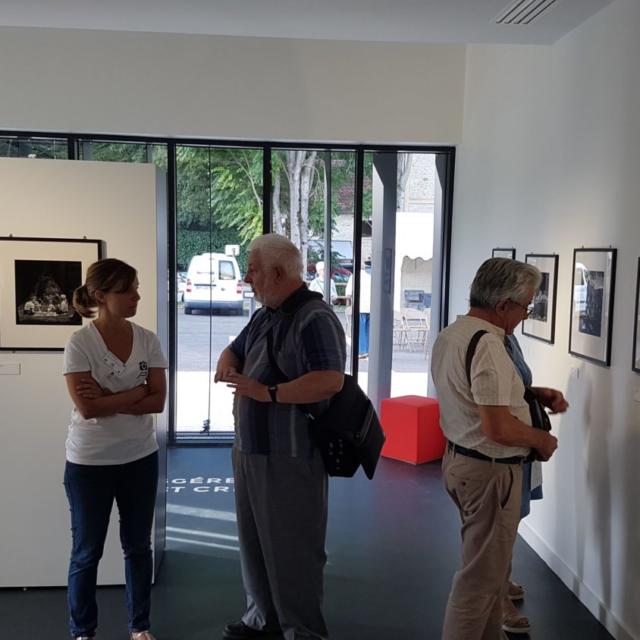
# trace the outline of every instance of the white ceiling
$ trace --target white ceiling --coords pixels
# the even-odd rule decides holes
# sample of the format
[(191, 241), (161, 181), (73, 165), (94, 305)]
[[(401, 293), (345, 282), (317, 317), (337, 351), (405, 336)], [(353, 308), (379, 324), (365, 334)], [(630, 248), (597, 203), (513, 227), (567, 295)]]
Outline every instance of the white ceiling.
[(613, 0), (556, 0), (541, 17), (528, 26), (495, 25), (494, 20), (513, 0), (0, 0), (0, 26), (19, 26), (129, 31), (340, 40), (414, 42), (551, 44), (570, 31)]

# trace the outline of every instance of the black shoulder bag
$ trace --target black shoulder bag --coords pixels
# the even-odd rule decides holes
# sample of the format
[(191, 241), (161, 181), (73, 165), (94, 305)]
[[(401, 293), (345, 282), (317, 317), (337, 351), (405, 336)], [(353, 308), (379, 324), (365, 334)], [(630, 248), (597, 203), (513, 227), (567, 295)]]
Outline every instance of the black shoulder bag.
[[(314, 416), (300, 405), (299, 408), (310, 421), (312, 437), (322, 456), (327, 473), (331, 476), (352, 477), (361, 465), (368, 478), (372, 479), (385, 440), (385, 436), (374, 407), (353, 376), (345, 373), (343, 388), (330, 399), (328, 408), (319, 416)], [(289, 380), (277, 364), (273, 351), (273, 331), (271, 327), (267, 333), (267, 348), (270, 365), (273, 371), (282, 378), (283, 382)], [(294, 313), (309, 299), (307, 298), (292, 312)]]
[[(524, 399), (527, 403), (531, 419), (531, 425), (535, 428), (541, 429), (545, 431), (551, 431), (551, 424), (547, 413), (542, 404), (530, 386), (525, 385)], [(471, 388), (471, 365), (479, 340), (488, 332), (485, 330), (478, 330), (472, 337), (467, 349), (465, 361), (466, 374), (469, 385)], [(531, 459), (540, 459), (536, 451), (532, 450)]]

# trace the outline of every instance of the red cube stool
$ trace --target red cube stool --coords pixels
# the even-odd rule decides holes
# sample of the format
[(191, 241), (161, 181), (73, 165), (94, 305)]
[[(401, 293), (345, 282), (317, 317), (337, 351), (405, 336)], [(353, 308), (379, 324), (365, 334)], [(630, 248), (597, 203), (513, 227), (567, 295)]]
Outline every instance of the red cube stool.
[(415, 464), (419, 464), (442, 458), (446, 447), (446, 440), (440, 428), (439, 421), (439, 402), (433, 398), (411, 395), (398, 397), (383, 399), (381, 405), (380, 420), (386, 435), (386, 441), (381, 452), (382, 456)]

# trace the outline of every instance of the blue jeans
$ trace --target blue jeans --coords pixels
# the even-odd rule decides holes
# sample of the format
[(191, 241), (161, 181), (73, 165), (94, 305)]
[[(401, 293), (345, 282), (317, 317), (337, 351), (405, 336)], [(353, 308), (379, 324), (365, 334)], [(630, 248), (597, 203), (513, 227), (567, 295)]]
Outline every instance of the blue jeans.
[(531, 485), (532, 463), (528, 462), (523, 465), (523, 481), (521, 505), (521, 520), (530, 514), (530, 504), (531, 500), (538, 500), (543, 498), (541, 485), (532, 490)]
[(71, 636), (94, 636), (97, 627), (98, 617), (96, 598), (97, 569), (103, 550), (114, 498), (118, 507), (120, 518), (120, 537), (125, 559), (126, 590), (130, 631), (142, 631), (150, 629), (150, 599), (153, 564), (151, 546), (151, 534), (158, 477), (158, 452), (138, 460), (120, 465), (83, 465), (66, 462), (64, 484), (71, 510), (72, 547), (68, 578), (68, 598)]
[(370, 317), (370, 313), (359, 313), (359, 355), (368, 354), (369, 352), (369, 339)]

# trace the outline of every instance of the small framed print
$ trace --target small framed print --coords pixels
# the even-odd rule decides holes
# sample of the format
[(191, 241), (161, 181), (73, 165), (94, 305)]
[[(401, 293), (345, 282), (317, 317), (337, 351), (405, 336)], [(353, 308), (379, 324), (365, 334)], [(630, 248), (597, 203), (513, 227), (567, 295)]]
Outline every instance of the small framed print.
[(492, 258), (498, 257), (502, 258), (515, 259), (516, 253), (516, 248), (492, 248)]
[(63, 350), (72, 333), (82, 326), (83, 321), (72, 305), (73, 291), (83, 283), (89, 265), (102, 257), (102, 244), (100, 240), (14, 237), (0, 237), (0, 350)]
[(636, 288), (635, 307), (634, 326), (632, 371), (640, 373), (640, 257), (638, 260), (638, 266)]
[(574, 249), (571, 301), (569, 353), (601, 365), (609, 366), (613, 323), (613, 310), (615, 286), (615, 275), (617, 250), (612, 248), (583, 249)]
[(557, 291), (558, 256), (551, 254), (532, 254), (525, 254), (525, 262), (536, 266), (542, 274), (541, 284), (532, 302), (533, 308), (528, 317), (522, 322), (522, 334), (553, 344), (554, 340)]

